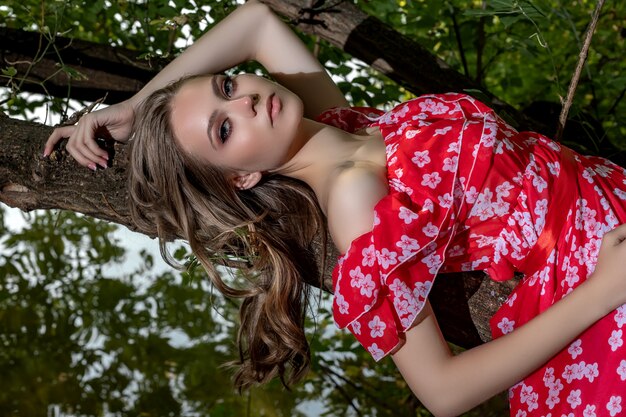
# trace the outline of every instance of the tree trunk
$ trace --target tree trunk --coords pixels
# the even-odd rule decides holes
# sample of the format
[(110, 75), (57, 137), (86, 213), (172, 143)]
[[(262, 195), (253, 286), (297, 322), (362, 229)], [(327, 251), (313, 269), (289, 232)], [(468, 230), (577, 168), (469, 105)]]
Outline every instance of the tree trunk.
[[(127, 165), (126, 147), (117, 143), (109, 150), (114, 156), (109, 169), (94, 172), (80, 168), (62, 147), (46, 160), (41, 157), (43, 145), (52, 128), (42, 125), (12, 119), (0, 114), (0, 202), (25, 210), (58, 208), (78, 212), (124, 225), (135, 231), (128, 214), (125, 181)], [(405, 38), (378, 20), (365, 14), (349, 2), (342, 2), (331, 8), (316, 11), (304, 8), (305, 0), (262, 0), (279, 13), (291, 19), (293, 24), (307, 33), (314, 33), (370, 64), (415, 93), (460, 90), (477, 87), (469, 79), (454, 71), (414, 42)], [(87, 100), (94, 100), (109, 92), (108, 101), (115, 102), (127, 98), (140, 88), (164, 63), (159, 61), (153, 65), (136, 59), (137, 52), (56, 37), (65, 64), (87, 76), (86, 80), (70, 79), (57, 68), (55, 55), (42, 54), (39, 50), (39, 36), (20, 31), (0, 29), (0, 38), (6, 40), (0, 52), (7, 62), (30, 61), (36, 65), (16, 64), (16, 68), (31, 81), (24, 84), (23, 90), (36, 91), (41, 80), (50, 78), (46, 83), (48, 93), (65, 96), (70, 83), (72, 97)], [(499, 284), (485, 279), (482, 273), (467, 274), (448, 274), (438, 279), (431, 296), (441, 327), (447, 339), (461, 346), (470, 347), (490, 339), (488, 320), (510, 292), (513, 283)], [(506, 113), (512, 116), (518, 126), (534, 125), (518, 113), (508, 109)], [(494, 99), (491, 104), (501, 109), (504, 104)], [(325, 288), (331, 288), (328, 273)]]

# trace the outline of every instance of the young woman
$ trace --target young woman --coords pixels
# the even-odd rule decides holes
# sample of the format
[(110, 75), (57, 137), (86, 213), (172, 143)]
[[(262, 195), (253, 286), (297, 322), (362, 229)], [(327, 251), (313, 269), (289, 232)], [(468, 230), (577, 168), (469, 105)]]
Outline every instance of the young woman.
[[(626, 274), (620, 260), (626, 255), (626, 225), (608, 231), (626, 220), (626, 175), (622, 169), (603, 159), (581, 156), (535, 133), (517, 133), (480, 102), (459, 94), (423, 96), (385, 113), (372, 109), (352, 109), (324, 70), (291, 31), (262, 4), (250, 1), (216, 26), (168, 66), (130, 100), (84, 116), (77, 125), (54, 130), (43, 153), (47, 156), (61, 138), (69, 137), (67, 149), (81, 165), (94, 169), (107, 166), (107, 155), (93, 140), (101, 130), (120, 142), (132, 136), (129, 187), (132, 216), (141, 228), (156, 229), (161, 238), (185, 235), (216, 286), (228, 296), (243, 297), (240, 339), (241, 366), (234, 383), (241, 388), (278, 376), (293, 383), (307, 370), (309, 353), (302, 327), (305, 308), (305, 282), (319, 279), (314, 250), (317, 233), (327, 225), (335, 245), (343, 253), (334, 272), (334, 315), (339, 326), (348, 327), (376, 359), (390, 353), (413, 392), (436, 415), (457, 415), (510, 386), (512, 416), (619, 415), (626, 403), (626, 352), (622, 346), (622, 326), (626, 321)], [(509, 279), (516, 270), (527, 276), (492, 321), (495, 340), (454, 357), (442, 337), (427, 296), (437, 272), (484, 269), (495, 279)], [(218, 73), (247, 59), (261, 62), (279, 84), (253, 75), (225, 76)], [(242, 267), (250, 281), (247, 288), (232, 288), (222, 281), (215, 262)]]

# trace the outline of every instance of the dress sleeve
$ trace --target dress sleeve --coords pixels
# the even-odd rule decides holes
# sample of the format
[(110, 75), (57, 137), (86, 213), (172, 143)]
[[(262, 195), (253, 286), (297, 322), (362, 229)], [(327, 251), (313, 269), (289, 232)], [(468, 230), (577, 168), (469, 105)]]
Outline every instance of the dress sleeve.
[(333, 126), (348, 132), (353, 133), (370, 125), (380, 117), (384, 112), (375, 108), (365, 107), (336, 107), (328, 110), (320, 114), (316, 119), (319, 122)]
[(442, 264), (446, 246), (451, 235), (450, 231), (440, 231), (436, 224), (447, 222), (448, 211), (433, 203), (415, 211), (404, 193), (394, 193), (385, 197), (376, 205), (376, 225), (374, 229), (354, 240), (345, 255), (340, 258), (333, 275), (334, 289), (333, 316), (340, 329), (347, 327), (376, 360), (381, 359), (398, 345), (403, 334), (411, 325), (423, 307), (437, 272)]
[(487, 169), (474, 170), (476, 166), (484, 167), (492, 160), (496, 117), (489, 108), (469, 97), (462, 95), (435, 95), (421, 97), (401, 105), (380, 117), (377, 123), (385, 139), (387, 156), (387, 174), (390, 192), (375, 206), (375, 221), (371, 231), (354, 240), (348, 250), (339, 260), (333, 274), (334, 292), (333, 316), (339, 328), (348, 328), (377, 361), (399, 345), (424, 305), (437, 273), (444, 262), (446, 249), (459, 226), (456, 221), (465, 202), (465, 192), (469, 186), (480, 187)]

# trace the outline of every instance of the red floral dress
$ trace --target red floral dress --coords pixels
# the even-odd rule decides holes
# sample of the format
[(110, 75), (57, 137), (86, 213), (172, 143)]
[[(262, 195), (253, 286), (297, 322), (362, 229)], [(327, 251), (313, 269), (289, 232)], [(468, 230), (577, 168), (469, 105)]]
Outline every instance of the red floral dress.
[[(389, 112), (361, 108), (328, 110), (318, 119), (351, 132), (370, 125), (379, 127), (386, 142), (389, 193), (376, 205), (373, 229), (354, 240), (348, 250), (339, 260), (334, 272), (334, 318), (339, 327), (349, 329), (377, 361), (394, 349), (423, 306), (438, 272), (483, 270), (494, 280), (507, 280), (518, 270), (526, 276), (491, 320), (492, 333), (496, 338), (519, 327), (573, 290), (593, 271), (603, 234), (626, 220), (626, 171), (603, 158), (582, 156), (536, 133), (516, 131), (482, 103), (464, 94), (423, 96), (400, 105)], [(541, 368), (510, 389), (511, 416), (590, 417), (626, 415), (626, 347), (623, 342), (626, 319), (626, 304), (597, 322)]]

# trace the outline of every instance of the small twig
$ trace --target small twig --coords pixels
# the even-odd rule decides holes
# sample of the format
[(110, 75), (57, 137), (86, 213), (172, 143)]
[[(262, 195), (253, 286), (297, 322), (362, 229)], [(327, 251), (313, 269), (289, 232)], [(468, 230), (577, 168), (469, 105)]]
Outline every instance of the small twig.
[[(475, 80), (478, 85), (481, 85), (483, 81), (483, 76), (486, 66), (483, 66), (483, 56), (485, 45), (486, 40), (485, 35), (485, 26), (486, 16), (482, 15), (479, 20), (479, 24), (477, 30), (478, 35), (475, 43), (476, 45), (477, 56), (476, 61), (476, 71)], [(483, 11), (486, 10), (487, 5), (486, 1), (483, 0), (481, 7)], [(500, 54), (496, 54), (496, 56)]]
[(459, 26), (456, 17), (456, 10), (452, 4), (448, 3), (447, 4), (452, 19), (456, 40), (460, 55), (465, 75), (469, 77), (469, 71), (467, 61), (464, 50)]
[(76, 112), (66, 120), (60, 123), (57, 127), (73, 125), (77, 123), (80, 118), (84, 115), (91, 112), (98, 105), (105, 101), (107, 95), (95, 101), (88, 106)]
[(561, 140), (561, 139), (567, 118), (580, 77), (583, 68), (586, 60), (593, 35), (598, 22), (601, 9), (604, 3), (604, 0), (598, 0), (593, 16), (586, 33), (584, 43), (579, 55), (579, 60), (568, 89), (567, 97), (563, 105), (559, 120), (555, 137), (556, 142)]

